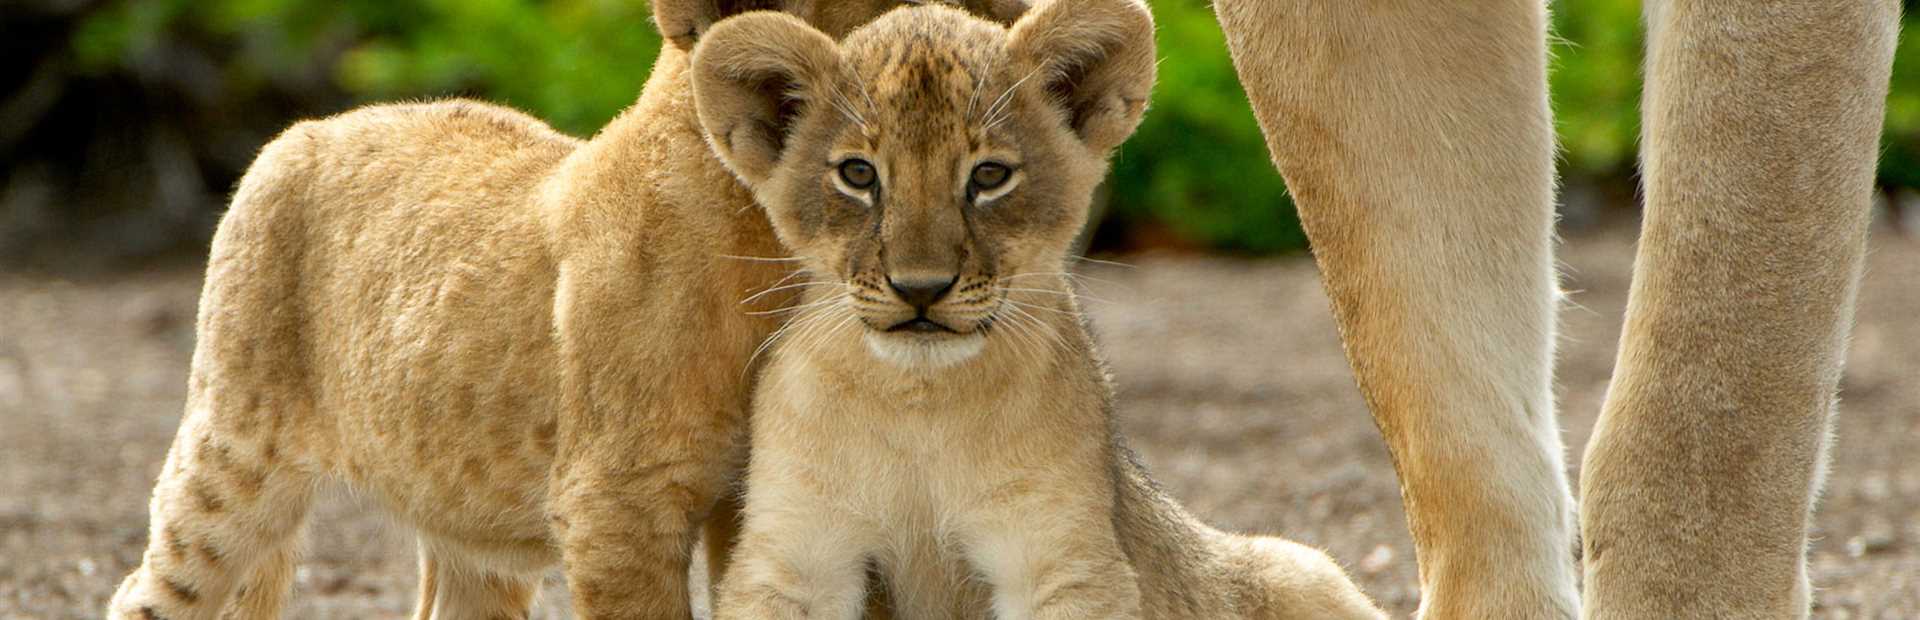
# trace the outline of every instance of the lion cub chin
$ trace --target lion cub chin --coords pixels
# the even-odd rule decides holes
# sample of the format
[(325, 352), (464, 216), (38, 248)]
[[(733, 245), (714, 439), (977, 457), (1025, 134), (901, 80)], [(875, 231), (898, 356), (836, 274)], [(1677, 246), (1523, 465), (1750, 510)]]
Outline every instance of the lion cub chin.
[[(877, 600), (903, 618), (1187, 618), (1367, 616), (1378, 613), (1323, 553), (1281, 541), (1232, 537), (1202, 526), (1159, 493), (1113, 434), (1109, 385), (1066, 281), (1068, 250), (1110, 153), (1136, 127), (1154, 77), (1153, 26), (1138, 0), (1057, 0), (1034, 9), (1008, 29), (933, 5), (892, 11), (837, 43), (796, 20), (773, 14), (745, 15), (719, 23), (696, 49), (693, 77), (699, 116), (710, 143), (766, 209), (778, 235), (799, 259), (793, 317), (767, 344), (773, 349), (756, 390), (743, 531), (717, 600), (717, 618), (856, 618)], [(885, 599), (866, 592), (871, 573), (888, 587)]]
[(985, 334), (978, 332), (964, 335), (930, 338), (904, 337), (878, 332), (868, 332), (863, 337), (867, 350), (876, 358), (902, 368), (917, 368), (927, 370), (940, 370), (970, 360), (986, 348)]

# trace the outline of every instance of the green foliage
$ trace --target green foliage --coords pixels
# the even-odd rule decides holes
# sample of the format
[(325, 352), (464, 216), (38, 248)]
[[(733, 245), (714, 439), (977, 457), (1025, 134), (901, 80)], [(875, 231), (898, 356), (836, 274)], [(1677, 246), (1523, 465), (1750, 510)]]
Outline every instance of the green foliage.
[(1629, 173), (1636, 157), (1643, 34), (1639, 0), (1558, 0), (1551, 5), (1551, 93), (1563, 162), (1560, 175), (1569, 178), (1624, 176)]
[[(635, 99), (660, 44), (645, 3), (633, 0), (114, 0), (87, 10), (70, 40), (70, 55), (82, 72), (140, 74), (148, 57), (160, 48), (206, 47), (229, 94), (323, 88), (364, 101), (459, 95), (480, 97), (525, 109), (574, 134), (590, 133)], [(1141, 129), (1116, 158), (1111, 186), (1109, 229), (1130, 238), (1255, 253), (1290, 251), (1304, 247), (1305, 239), (1231, 65), (1222, 37), (1207, 0), (1154, 0), (1162, 61), (1155, 98)], [(1638, 0), (1554, 0), (1552, 82), (1565, 179), (1613, 181), (1631, 176), (1636, 156), (1643, 28)], [(1882, 180), (1891, 184), (1920, 186), (1920, 39), (1902, 40), (1894, 70)]]
[(1880, 181), (1884, 184), (1903, 187), (1920, 187), (1920, 39), (1912, 35), (1920, 30), (1920, 15), (1916, 15), (1916, 7), (1907, 6), (1904, 33), (1896, 48), (1891, 79), (1891, 89), (1887, 105), (1883, 141), (1885, 145), (1880, 164)]
[[(1159, 30), (1160, 70), (1153, 105), (1138, 133), (1129, 142), (1114, 165), (1111, 205), (1122, 226), (1162, 225), (1187, 241), (1211, 248), (1253, 252), (1273, 252), (1303, 248), (1306, 241), (1278, 174), (1272, 169), (1264, 142), (1236, 77), (1221, 33), (1208, 3), (1202, 0), (1158, 0), (1152, 4)], [(1636, 155), (1641, 52), (1640, 3), (1634, 0), (1559, 0), (1554, 3), (1552, 85), (1564, 161), (1563, 176), (1614, 179), (1630, 174)], [(1920, 90), (1916, 90), (1916, 115), (1920, 117)]]
[(176, 39), (215, 39), (240, 51), (224, 72), (231, 85), (246, 87), (277, 78), (319, 71), (335, 86), (365, 101), (469, 94), (534, 112), (563, 130), (578, 134), (592, 132), (636, 98), (660, 45), (646, 3), (629, 0), (424, 0), (397, 2), (389, 0), (122, 0), (88, 17), (72, 41), (74, 56), (86, 67), (102, 72), (135, 66), (154, 47)]
[[(1553, 29), (1563, 41), (1554, 47), (1553, 96), (1564, 160), (1560, 173), (1567, 179), (1624, 177), (1633, 171), (1638, 143), (1638, 109), (1644, 41), (1639, 0), (1556, 0), (1553, 4)], [(1887, 104), (1879, 180), (1885, 186), (1920, 187), (1920, 38), (1903, 36), (1896, 49)], [(1909, 34), (1920, 26), (1920, 15), (1909, 5), (1903, 25)]]
[(338, 72), (342, 83), (351, 91), (366, 97), (389, 97), (464, 90), (534, 112), (563, 130), (579, 134), (592, 132), (637, 98), (661, 44), (644, 3), (618, 0), (559, 0), (535, 4), (518, 0), (428, 0), (420, 4), (433, 15), (411, 30), (400, 31), (365, 42), (346, 55)]
[(1245, 252), (1277, 252), (1305, 247), (1305, 239), (1279, 174), (1272, 167), (1262, 135), (1232, 67), (1222, 33), (1206, 0), (1159, 0), (1153, 3), (1161, 61), (1153, 101), (1141, 127), (1115, 159), (1111, 181), (1110, 209), (1119, 226), (1163, 226), (1182, 239), (1198, 245)]

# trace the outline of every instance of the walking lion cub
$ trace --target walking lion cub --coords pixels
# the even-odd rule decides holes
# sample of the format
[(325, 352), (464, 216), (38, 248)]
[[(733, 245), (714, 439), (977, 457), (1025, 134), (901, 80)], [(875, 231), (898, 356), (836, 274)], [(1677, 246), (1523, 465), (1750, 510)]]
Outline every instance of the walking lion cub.
[(700, 119), (722, 159), (750, 186), (807, 278), (793, 319), (775, 341), (756, 392), (743, 532), (715, 610), (718, 619), (857, 618), (872, 604), (865, 586), (872, 571), (886, 584), (891, 614), (905, 618), (1144, 618), (1183, 619), (1378, 617), (1376, 608), (1323, 553), (1290, 542), (1225, 534), (1204, 526), (1155, 488), (1114, 432), (1108, 376), (1083, 325), (1063, 271), (1110, 151), (1132, 132), (1144, 110), (1154, 74), (1153, 25), (1145, 7), (1135, 0), (1058, 0), (1034, 9), (1008, 29), (940, 6), (897, 10), (850, 34), (842, 45), (788, 15), (750, 14), (720, 23), (696, 51), (693, 70)]
[[(276, 618), (294, 575), (298, 534), (317, 487), (343, 483), (418, 530), (421, 573), (418, 618), (525, 617), (542, 575), (563, 564), (575, 614), (584, 618), (690, 618), (686, 570), (698, 528), (738, 470), (753, 351), (779, 326), (779, 317), (742, 313), (741, 299), (778, 281), (779, 264), (740, 258), (778, 256), (782, 249), (752, 197), (710, 150), (696, 118), (689, 69), (692, 48), (715, 21), (750, 8), (781, 8), (839, 36), (898, 4), (898, 0), (655, 0), (651, 8), (666, 40), (639, 101), (590, 140), (570, 138), (519, 112), (470, 101), (374, 106), (292, 127), (264, 148), (240, 184), (212, 242), (185, 413), (151, 498), (148, 549), (109, 604), (108, 618)], [(982, 14), (1018, 14), (1021, 2), (968, 0)]]

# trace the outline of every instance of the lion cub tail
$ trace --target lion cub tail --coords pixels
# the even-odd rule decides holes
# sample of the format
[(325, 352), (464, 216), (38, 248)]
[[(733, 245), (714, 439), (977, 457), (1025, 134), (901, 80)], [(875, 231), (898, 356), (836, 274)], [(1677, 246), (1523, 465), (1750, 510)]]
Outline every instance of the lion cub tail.
[(1316, 548), (1273, 536), (1245, 536), (1222, 533), (1217, 540), (1222, 559), (1238, 588), (1238, 597), (1248, 619), (1271, 620), (1305, 618), (1377, 619), (1386, 617), (1330, 556)]
[(1386, 618), (1336, 562), (1323, 551), (1277, 537), (1240, 535), (1218, 531), (1188, 512), (1156, 484), (1123, 438), (1115, 435), (1113, 464), (1116, 495), (1115, 530), (1142, 580), (1141, 587), (1150, 616), (1170, 618), (1238, 618), (1248, 620)]

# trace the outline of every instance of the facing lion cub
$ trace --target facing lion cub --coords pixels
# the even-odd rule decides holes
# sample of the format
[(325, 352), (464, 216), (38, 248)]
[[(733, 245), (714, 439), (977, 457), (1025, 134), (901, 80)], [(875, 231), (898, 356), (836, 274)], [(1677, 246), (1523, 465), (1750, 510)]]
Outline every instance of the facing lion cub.
[[(1369, 601), (1323, 553), (1285, 540), (1225, 534), (1203, 525), (1156, 488), (1113, 431), (1111, 389), (1063, 273), (1108, 154), (1138, 123), (1154, 76), (1152, 19), (1136, 0), (1056, 0), (1023, 17), (1009, 30), (939, 6), (897, 10), (850, 34), (842, 45), (787, 16), (749, 13), (718, 25), (694, 55), (694, 85), (702, 121), (723, 158), (751, 186), (806, 276), (792, 322), (775, 339), (755, 395), (744, 529), (735, 563), (722, 584), (716, 619), (853, 618), (872, 608), (903, 618), (1148, 618), (1179, 620), (1380, 617)], [(870, 572), (886, 585), (883, 593), (866, 591)]]

